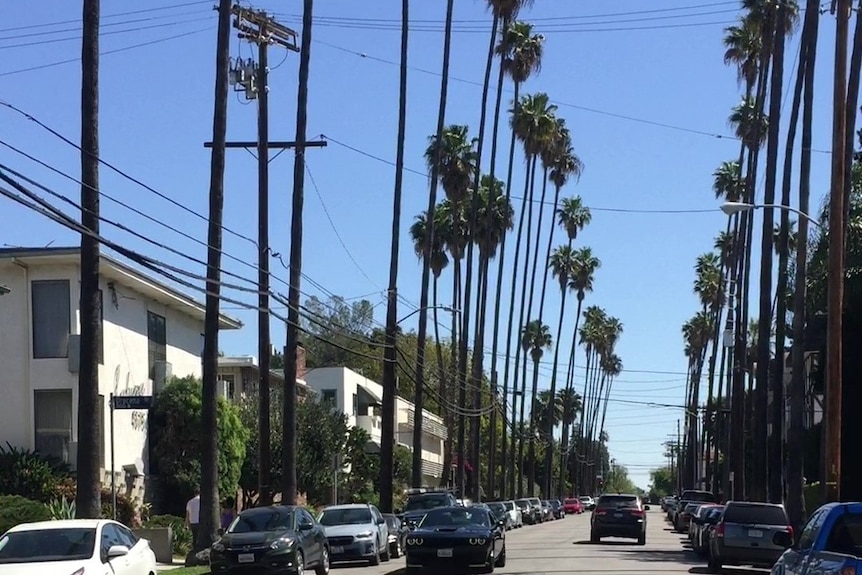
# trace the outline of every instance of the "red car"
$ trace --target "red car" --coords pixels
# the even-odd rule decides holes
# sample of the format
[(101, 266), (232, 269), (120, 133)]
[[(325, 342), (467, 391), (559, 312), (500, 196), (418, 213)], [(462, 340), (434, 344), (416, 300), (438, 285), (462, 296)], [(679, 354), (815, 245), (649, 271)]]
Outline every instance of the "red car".
[(584, 512), (584, 508), (582, 502), (577, 498), (566, 498), (563, 503), (563, 508), (566, 514), (580, 514)]

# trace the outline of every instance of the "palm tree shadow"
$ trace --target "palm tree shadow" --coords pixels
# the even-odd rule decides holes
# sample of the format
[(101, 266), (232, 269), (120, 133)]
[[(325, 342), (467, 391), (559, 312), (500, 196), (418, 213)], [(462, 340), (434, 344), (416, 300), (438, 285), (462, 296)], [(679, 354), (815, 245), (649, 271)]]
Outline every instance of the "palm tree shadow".
[[(731, 568), (723, 567), (720, 572), (723, 575), (745, 575), (760, 574), (768, 572), (768, 570), (737, 568)], [(695, 575), (707, 575), (713, 572), (704, 566), (696, 566), (689, 569), (688, 573)]]
[(636, 541), (625, 541), (615, 540), (611, 541), (605, 540), (598, 542), (592, 542), (588, 540), (574, 541), (573, 544), (578, 545), (585, 545), (608, 546), (637, 546)]

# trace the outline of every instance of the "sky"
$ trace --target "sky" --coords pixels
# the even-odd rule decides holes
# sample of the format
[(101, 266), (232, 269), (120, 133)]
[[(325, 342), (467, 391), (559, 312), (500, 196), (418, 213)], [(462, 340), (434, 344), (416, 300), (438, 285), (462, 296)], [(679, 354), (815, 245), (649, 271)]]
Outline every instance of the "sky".
[[(593, 221), (578, 237), (577, 245), (591, 247), (602, 264), (585, 304), (602, 306), (625, 326), (616, 350), (625, 365), (611, 392), (606, 425), (612, 457), (645, 489), (651, 469), (665, 464), (663, 442), (675, 437), (682, 412), (687, 367), (680, 328), (700, 307), (692, 291), (695, 258), (708, 250), (726, 222), (711, 191), (713, 170), (723, 161), (736, 159), (739, 148), (726, 119), (741, 97), (735, 71), (723, 64), (722, 30), (738, 17), (738, 2), (710, 0), (542, 0), (521, 16), (546, 38), (542, 70), (523, 86), (523, 93), (547, 92), (571, 130), (575, 149), (585, 166), (582, 178), (564, 188), (563, 195), (580, 195), (592, 211)], [(205, 268), (177, 254), (205, 259), (210, 153), (202, 144), (212, 137), (216, 18), (211, 1), (153, 0), (144, 8), (116, 0), (102, 0), (100, 157), (118, 170), (101, 167), (102, 216), (158, 243), (161, 247), (107, 223), (101, 225), (106, 238), (158, 260), (203, 275)], [(375, 321), (383, 324), (388, 271), (397, 123), (401, 1), (317, 0), (310, 63), (308, 138), (326, 137), (329, 146), (307, 151), (302, 297), (367, 299), (375, 305)], [(0, 35), (0, 100), (12, 104), (74, 142), (80, 137), (80, 3), (58, 0), (7, 5)], [(446, 1), (425, 0), (411, 4), (407, 133), (399, 285), (401, 318), (418, 306), (422, 272), (406, 230), (427, 203), (427, 180), (422, 154), (437, 121)], [(76, 149), (13, 110), (1, 108), (0, 161), (77, 202), (79, 177), (81, 164)], [(456, 1), (446, 123), (467, 124), (477, 135), (490, 19), (483, 0)], [(251, 153), (228, 150), (225, 201), (224, 270), (256, 281), (257, 162)], [(270, 137), (275, 140), (294, 139), (298, 54), (270, 49)], [(15, 246), (75, 245), (75, 234), (3, 198), (0, 243)], [(831, 119), (831, 65), (817, 69), (813, 169), (814, 207), (828, 186)], [(288, 261), (293, 164), (291, 152), (271, 159), (271, 247)], [(226, 302), (226, 311), (246, 323), (245, 330), (222, 333), (220, 347), (229, 355), (256, 355), (256, 313)], [(256, 139), (256, 106), (230, 94), (228, 140)], [(258, 0), (252, 6), (272, 12), (285, 24), (299, 30), (302, 3)], [(821, 22), (821, 63), (831, 59), (834, 20), (826, 15)], [(286, 294), (287, 269), (274, 259), (274, 290)], [(539, 388), (548, 388), (552, 369), (550, 352), (541, 362)], [(250, 58), (253, 49), (233, 36), (232, 57)], [(550, 282), (545, 309), (558, 310), (560, 295)], [(582, 390), (585, 358), (578, 350), (575, 388)], [(795, 72), (798, 34), (788, 44), (788, 68)], [(284, 342), (283, 323), (273, 321), (273, 343)], [(227, 296), (245, 303), (256, 296), (228, 289)], [(523, 162), (515, 161), (514, 182), (523, 182)], [(9, 145), (29, 154), (57, 171), (23, 157)], [(446, 282), (441, 282), (441, 301), (452, 297)], [(402, 322), (406, 329), (416, 326), (418, 314)], [(795, 74), (787, 72), (784, 86), (791, 87)], [(560, 343), (568, 350), (571, 328)], [(575, 322), (571, 304), (565, 325)], [(556, 326), (556, 310), (546, 322)], [(509, 86), (503, 104), (511, 105)]]

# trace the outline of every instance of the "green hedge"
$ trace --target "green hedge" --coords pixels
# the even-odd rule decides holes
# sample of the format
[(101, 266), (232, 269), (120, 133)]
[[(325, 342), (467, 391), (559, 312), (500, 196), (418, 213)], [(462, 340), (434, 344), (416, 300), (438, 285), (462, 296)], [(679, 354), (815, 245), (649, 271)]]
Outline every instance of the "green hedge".
[(14, 526), (25, 523), (44, 521), (51, 520), (51, 515), (49, 509), (44, 503), (16, 495), (0, 495), (0, 534), (4, 533)]

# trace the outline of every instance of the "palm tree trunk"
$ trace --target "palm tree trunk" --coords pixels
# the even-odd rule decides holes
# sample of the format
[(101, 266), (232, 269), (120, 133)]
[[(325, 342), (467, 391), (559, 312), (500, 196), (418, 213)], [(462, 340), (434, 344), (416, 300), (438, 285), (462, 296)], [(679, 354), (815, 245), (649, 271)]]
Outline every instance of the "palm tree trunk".
[(439, 307), (438, 292), (439, 276), (435, 274), (432, 283), (432, 318), (434, 333), (438, 380), (438, 389), (440, 400), (440, 407), (443, 419), (447, 429), (447, 436), (444, 442), (443, 465), (443, 472), (440, 479), (440, 487), (445, 487), (449, 484), (450, 476), (449, 472), (451, 468), (453, 456), (452, 447), (452, 438), (453, 424), (448, 394), (448, 376), (444, 364), (443, 351), (439, 334), (438, 311)]
[[(505, 259), (506, 233), (502, 234), (499, 249), (499, 262), (497, 274), (493, 319), (491, 361), (491, 373), (497, 373), (497, 354), (499, 347), (500, 304), (501, 304)], [(498, 134), (505, 70), (501, 63), (499, 67), (493, 124), (489, 172), (492, 182), (495, 175)], [(501, 466), (500, 489), (502, 498), (506, 498), (507, 475), (508, 467), (506, 458), (507, 450), (507, 422), (509, 399), (507, 375), (504, 375), (502, 396), (503, 400), (504, 414), (501, 432)], [(513, 132), (509, 163), (510, 167), (505, 191), (506, 199), (510, 199), (511, 179), (514, 150), (514, 130)], [(515, 101), (517, 106), (518, 98), (518, 85), (515, 84)], [(512, 417), (514, 422), (515, 396), (512, 400)], [(501, 30), (508, 30), (508, 21), (504, 21)], [(511, 343), (511, 326), (507, 340)], [(505, 361), (508, 367), (508, 354)]]
[[(424, 361), (427, 344), (427, 307), (430, 278), (430, 266), (435, 232), (434, 227), (439, 175), (440, 155), (440, 146), (431, 168), (428, 207), (426, 211), (426, 237), (422, 260), (423, 264), (420, 294), (420, 306), (417, 339), (417, 359), (415, 377), (415, 387), (424, 389), (425, 381)], [(448, 88), (450, 56), (451, 50), (451, 32), (454, 0), (448, 0), (444, 38), (443, 57), (439, 106), (435, 136), (438, 142), (442, 140), (444, 130)], [(386, 502), (391, 506), (391, 493), (394, 440), (394, 409), (390, 419), (383, 424), (391, 431), (388, 436), (381, 438), (381, 456), (385, 450), (386, 462), (381, 458), (381, 485), (385, 475), (386, 485), (388, 490)], [(414, 407), (414, 427), (422, 425), (422, 412)], [(394, 394), (396, 382), (394, 380), (384, 385), (384, 391), (389, 388), (394, 399)], [(383, 494), (381, 492), (381, 503), (384, 503)], [(382, 449), (384, 441), (387, 449)], [(453, 433), (450, 426), (448, 433)], [(389, 466), (384, 469), (384, 462)]]
[[(560, 477), (559, 482), (561, 493), (561, 497), (565, 495), (561, 492), (565, 487), (565, 477), (568, 466), (568, 446), (570, 426), (568, 421), (564, 419), (562, 431), (562, 437), (563, 445), (561, 450), (560, 467)], [(574, 388), (574, 376), (568, 372), (573, 372), (574, 366), (574, 358), (576, 350), (577, 334), (579, 324), (582, 302), (582, 300), (579, 296), (578, 301), (572, 349), (569, 362), (569, 369), (567, 370), (566, 393), (569, 394)], [(561, 317), (562, 319), (565, 303), (565, 294), (564, 292), (561, 305)], [(555, 358), (553, 378), (556, 376), (557, 363)], [(559, 335), (557, 344), (559, 346)], [(555, 357), (557, 352), (555, 350)]]
[[(793, 307), (793, 336), (791, 381), (789, 390), (790, 396), (790, 416), (787, 438), (789, 445), (802, 445), (805, 436), (804, 421), (805, 397), (805, 315), (808, 227), (807, 218), (800, 217), (798, 223), (798, 237), (796, 253)], [(804, 31), (806, 50), (804, 54), (804, 84), (798, 209), (805, 214), (809, 210), (813, 116), (814, 82), (819, 16), (819, 0), (808, 0), (807, 5)], [(791, 525), (797, 530), (801, 530), (805, 517), (805, 505), (803, 487), (803, 450), (789, 449), (787, 460), (787, 509)]]
[[(483, 85), (476, 162), (476, 169), (470, 206), (467, 236), (466, 273), (463, 298), (464, 306), (461, 319), (463, 325), (461, 334), (458, 371), (459, 385), (466, 390), (468, 383), (468, 343), (470, 320), (471, 293), (473, 280), (473, 254), (475, 243), (474, 238), (479, 202), (479, 187), (481, 179), (481, 167), (487, 115), (487, 106), (494, 52), (495, 41), (499, 19), (495, 17), (493, 21)], [(473, 407), (478, 411), (482, 404), (481, 390), (484, 348), (483, 338), (484, 326), (480, 321), (476, 321), (472, 361), (472, 374), (470, 378), (473, 386)], [(474, 471), (473, 484), (473, 501), (481, 501), (480, 476), (481, 466), (479, 462), (480, 444), (480, 417), (477, 415), (470, 420), (470, 434), (472, 445), (472, 466)], [(477, 293), (477, 317), (481, 315), (481, 293)]]
[(844, 200), (845, 222), (849, 221), (850, 205), (849, 197), (851, 189), (854, 151), (854, 140), (858, 134), (856, 130), (856, 122), (859, 105), (860, 75), (862, 75), (862, 19), (859, 15), (862, 11), (862, 4), (855, 9), (857, 14), (850, 62), (846, 105), (845, 164), (845, 182), (844, 186), (845, 196)]
[(99, 282), (100, 266), (99, 241), (95, 236), (99, 234), (99, 52), (100, 0), (85, 0), (83, 4), (83, 31), (81, 61), (81, 187), (82, 225), (92, 233), (81, 235), (80, 304), (81, 341), (79, 354), (77, 433), (78, 437), (76, 510), (80, 518), (99, 518), (101, 514), (101, 462), (100, 439), (102, 431), (102, 420), (99, 416), (99, 364), (101, 344), (101, 302)]
[[(394, 404), (394, 393), (397, 387), (396, 367), (398, 358), (397, 353), (397, 332), (398, 328), (397, 295), (398, 264), (400, 245), (401, 210), (405, 147), (407, 97), (409, 30), (409, 0), (402, 0), (398, 122), (396, 148), (396, 169), (393, 196), (393, 213), (387, 305), (386, 326), (383, 370), (385, 375), (383, 379), (387, 384)], [(413, 448), (412, 457), (411, 477), (413, 487), (420, 487), (422, 483), (422, 416), (424, 405), (424, 385), (415, 385), (413, 398), (415, 410), (412, 443)], [(421, 357), (417, 357), (418, 369), (425, 375), (425, 350), (427, 346), (423, 346)], [(423, 264), (423, 269), (430, 268), (430, 260), (427, 265)], [(417, 422), (416, 414), (420, 415)]]

